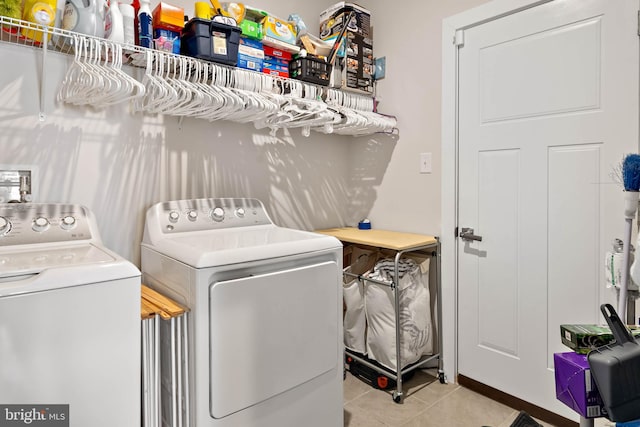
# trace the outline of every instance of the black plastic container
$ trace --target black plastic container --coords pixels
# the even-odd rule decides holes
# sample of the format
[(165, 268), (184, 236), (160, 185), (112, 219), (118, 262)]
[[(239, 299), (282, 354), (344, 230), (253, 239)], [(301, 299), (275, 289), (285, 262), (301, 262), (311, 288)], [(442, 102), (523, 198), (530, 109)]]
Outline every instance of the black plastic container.
[(294, 59), (289, 62), (289, 72), (290, 78), (292, 78), (320, 85), (326, 86), (329, 84), (332, 66), (322, 59), (308, 56), (303, 58), (299, 57)]
[(591, 351), (588, 355), (588, 360), (593, 378), (594, 378), (610, 420), (620, 422), (626, 422), (640, 418), (640, 342), (633, 337), (612, 306), (608, 304), (602, 304), (601, 310), (615, 338), (615, 342)]
[(194, 57), (200, 59), (235, 66), (237, 62), (239, 40), (241, 32), (240, 28), (200, 18), (193, 18), (186, 24), (181, 37), (181, 54)]

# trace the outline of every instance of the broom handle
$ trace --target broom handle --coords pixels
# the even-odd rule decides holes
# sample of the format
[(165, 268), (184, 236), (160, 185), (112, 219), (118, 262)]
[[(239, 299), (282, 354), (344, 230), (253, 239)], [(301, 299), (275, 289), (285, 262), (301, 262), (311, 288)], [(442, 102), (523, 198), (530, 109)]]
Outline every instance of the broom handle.
[(618, 309), (617, 311), (620, 317), (626, 321), (627, 317), (626, 312), (628, 295), (628, 286), (630, 262), (630, 250), (632, 230), (632, 218), (625, 218), (625, 227), (623, 239), (623, 257), (621, 281), (618, 298)]

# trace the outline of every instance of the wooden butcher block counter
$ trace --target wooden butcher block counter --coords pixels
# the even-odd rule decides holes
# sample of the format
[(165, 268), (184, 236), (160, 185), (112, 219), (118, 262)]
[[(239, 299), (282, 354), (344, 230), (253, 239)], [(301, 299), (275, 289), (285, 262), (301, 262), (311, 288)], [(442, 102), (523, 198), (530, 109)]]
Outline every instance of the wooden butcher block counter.
[(342, 228), (335, 228), (319, 230), (315, 230), (315, 232), (336, 237), (340, 241), (344, 242), (400, 251), (405, 251), (414, 248), (437, 244), (437, 238), (433, 236), (409, 233), (373, 229), (367, 230), (362, 230), (352, 227), (344, 227)]

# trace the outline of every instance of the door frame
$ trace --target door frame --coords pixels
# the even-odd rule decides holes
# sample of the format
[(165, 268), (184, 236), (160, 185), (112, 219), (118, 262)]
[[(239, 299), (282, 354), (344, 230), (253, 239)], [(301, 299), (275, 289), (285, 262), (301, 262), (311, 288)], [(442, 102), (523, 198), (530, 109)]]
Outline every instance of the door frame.
[(458, 48), (454, 41), (458, 31), (466, 29), (549, 2), (554, 0), (495, 0), (443, 20), (442, 37), (442, 73), (441, 138), (442, 183), (441, 196), (441, 267), (442, 321), (441, 330), (443, 341), (442, 355), (445, 374), (448, 382), (456, 382), (458, 371), (458, 279), (457, 275), (458, 261), (458, 241), (455, 231), (458, 224), (458, 93)]

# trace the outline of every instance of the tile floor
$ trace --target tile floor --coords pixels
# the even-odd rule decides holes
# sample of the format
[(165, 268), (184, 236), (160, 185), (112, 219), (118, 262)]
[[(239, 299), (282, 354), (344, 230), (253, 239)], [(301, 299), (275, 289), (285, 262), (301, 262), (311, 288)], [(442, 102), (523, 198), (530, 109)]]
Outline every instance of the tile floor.
[[(518, 415), (518, 411), (458, 385), (452, 384), (442, 384), (428, 371), (418, 371), (411, 380), (406, 383), (404, 403), (400, 405), (393, 402), (390, 391), (376, 390), (347, 372), (344, 384), (344, 427), (479, 427), (483, 426), (498, 427), (509, 427)], [(596, 422), (596, 427), (611, 427), (615, 424), (599, 418)], [(555, 427), (550, 424), (542, 423), (546, 427)]]

